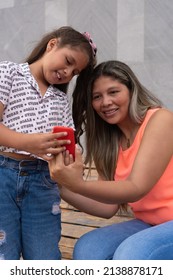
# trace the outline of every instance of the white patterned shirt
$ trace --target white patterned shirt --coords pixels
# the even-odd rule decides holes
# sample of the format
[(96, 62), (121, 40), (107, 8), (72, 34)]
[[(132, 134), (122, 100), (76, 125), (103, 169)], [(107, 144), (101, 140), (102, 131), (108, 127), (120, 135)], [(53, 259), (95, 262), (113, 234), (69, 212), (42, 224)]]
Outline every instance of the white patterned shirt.
[[(38, 84), (31, 73), (28, 63), (17, 64), (13, 62), (5, 61), (0, 63), (0, 101), (4, 106), (4, 111), (1, 122), (8, 128), (21, 133), (42, 133), (51, 132), (54, 126), (63, 126), (74, 127), (73, 124), (72, 116), (67, 94), (63, 92), (51, 85), (48, 88), (44, 96), (41, 95)], [(28, 154), (26, 151), (19, 151), (9, 147), (0, 146), (0, 151)]]

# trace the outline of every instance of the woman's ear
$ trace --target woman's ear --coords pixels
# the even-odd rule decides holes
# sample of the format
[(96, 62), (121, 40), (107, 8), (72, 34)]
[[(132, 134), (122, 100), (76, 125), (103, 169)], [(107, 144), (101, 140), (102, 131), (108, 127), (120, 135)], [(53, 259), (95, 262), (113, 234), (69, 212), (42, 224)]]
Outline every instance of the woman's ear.
[(47, 45), (47, 51), (51, 51), (54, 47), (58, 45), (58, 39), (56, 38), (54, 38), (50, 40)]

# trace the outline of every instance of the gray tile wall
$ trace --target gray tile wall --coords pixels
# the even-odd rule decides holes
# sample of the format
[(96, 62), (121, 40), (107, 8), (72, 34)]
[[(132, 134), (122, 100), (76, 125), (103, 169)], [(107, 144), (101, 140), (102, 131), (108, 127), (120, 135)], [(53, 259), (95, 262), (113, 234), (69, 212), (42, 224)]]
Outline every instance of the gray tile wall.
[(97, 44), (98, 48), (98, 62), (110, 59), (116, 59), (121, 60), (129, 64), (143, 83), (158, 96), (162, 99), (168, 108), (173, 109), (173, 8), (173, 0), (167, 0), (86, 0), (0, 0), (0, 60), (10, 60), (19, 62), (23, 60), (44, 33), (63, 25), (70, 25), (82, 32), (88, 30)]

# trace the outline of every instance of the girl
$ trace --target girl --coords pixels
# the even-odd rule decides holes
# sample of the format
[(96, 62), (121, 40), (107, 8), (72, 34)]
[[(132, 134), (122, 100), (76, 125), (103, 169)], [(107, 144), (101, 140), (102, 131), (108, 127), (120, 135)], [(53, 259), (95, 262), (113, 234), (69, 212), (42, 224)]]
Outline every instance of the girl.
[(0, 176), (1, 180), (0, 193), (0, 259), (19, 259), (21, 254), (24, 260), (60, 259), (61, 255), (58, 246), (61, 234), (60, 196), (58, 187), (55, 182), (50, 179), (47, 161), (54, 155), (65, 150), (61, 145), (70, 143), (66, 140), (57, 140), (57, 138), (66, 134), (60, 133), (52, 134), (52, 128), (56, 125), (73, 127), (73, 123), (66, 92), (69, 82), (75, 75), (79, 76), (77, 87), (79, 95), (83, 90), (86, 82), (84, 80), (91, 71), (95, 62), (96, 48), (88, 33), (82, 34), (70, 27), (66, 26), (45, 35), (32, 52), (24, 63), (19, 64), (7, 61), (0, 63), (0, 116), (1, 120), (0, 127), (1, 131), (0, 136)]
[[(63, 186), (61, 191), (63, 198), (76, 207), (90, 214), (108, 218), (114, 215), (121, 207), (130, 206), (135, 216), (133, 220), (97, 229), (88, 233), (79, 239), (74, 250), (74, 259), (100, 259), (133, 260), (173, 259), (173, 172), (173, 113), (163, 108), (161, 102), (154, 96), (140, 83), (135, 75), (127, 65), (118, 61), (108, 61), (97, 66), (91, 76), (87, 94), (87, 102), (83, 116), (86, 133), (86, 161), (90, 166), (93, 160), (99, 175), (99, 181), (84, 181), (83, 176), (83, 165), (79, 149), (76, 150), (75, 163), (66, 153), (65, 164), (61, 152), (50, 161), (49, 165), (52, 178)], [(77, 121), (78, 134), (80, 134), (80, 126)]]

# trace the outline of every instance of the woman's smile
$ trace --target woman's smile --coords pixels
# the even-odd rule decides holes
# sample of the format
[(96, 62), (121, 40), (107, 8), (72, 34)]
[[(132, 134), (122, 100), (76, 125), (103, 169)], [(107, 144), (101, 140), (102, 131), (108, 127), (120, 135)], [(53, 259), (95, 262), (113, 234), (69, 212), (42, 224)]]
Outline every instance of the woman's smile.
[(118, 108), (112, 108), (114, 109), (105, 110), (101, 112), (103, 113), (105, 117), (114, 117), (118, 110)]

